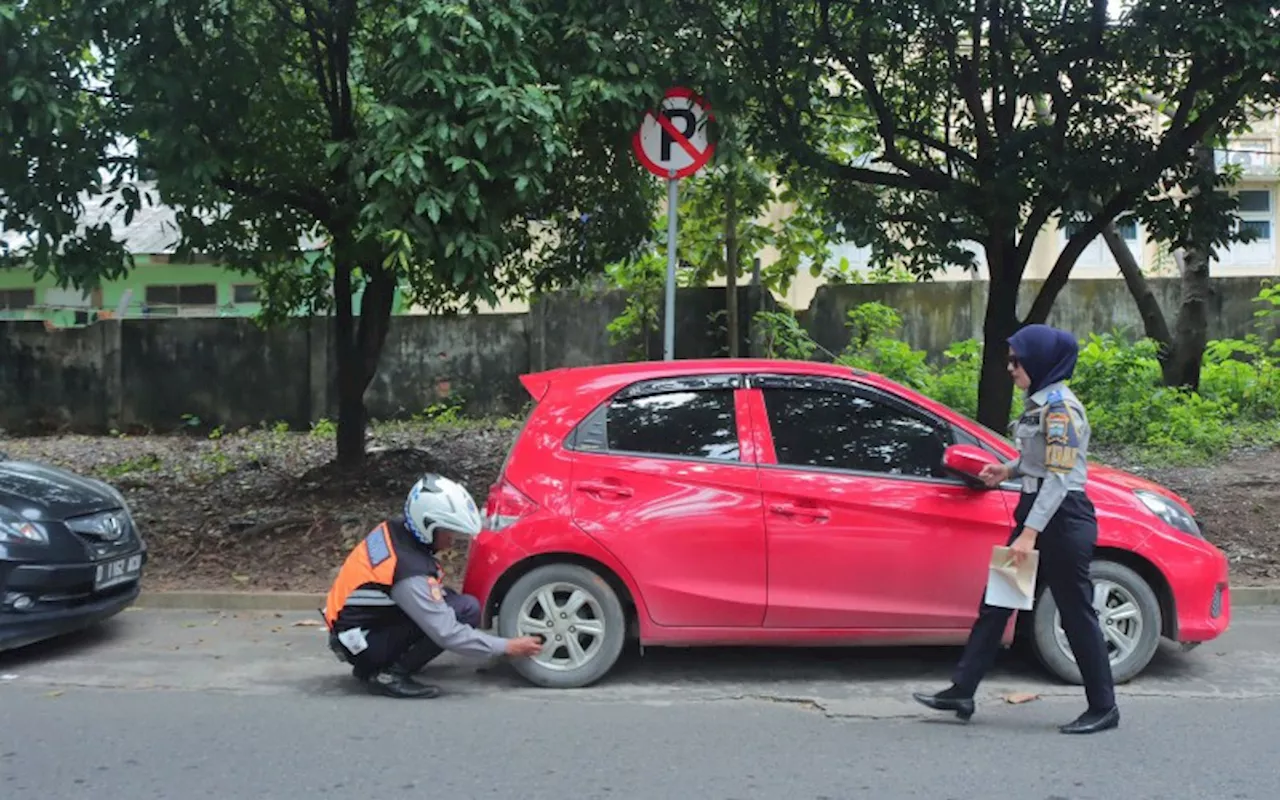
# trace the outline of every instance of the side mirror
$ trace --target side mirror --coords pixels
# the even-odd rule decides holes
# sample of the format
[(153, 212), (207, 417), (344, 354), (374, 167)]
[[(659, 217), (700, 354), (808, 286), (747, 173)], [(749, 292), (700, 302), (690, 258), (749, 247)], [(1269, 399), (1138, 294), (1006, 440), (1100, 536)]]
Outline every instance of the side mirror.
[(997, 457), (983, 449), (972, 445), (952, 445), (946, 448), (943, 458), (943, 469), (949, 473), (955, 475), (974, 487), (986, 488), (979, 476), (983, 468), (988, 465), (1001, 463)]

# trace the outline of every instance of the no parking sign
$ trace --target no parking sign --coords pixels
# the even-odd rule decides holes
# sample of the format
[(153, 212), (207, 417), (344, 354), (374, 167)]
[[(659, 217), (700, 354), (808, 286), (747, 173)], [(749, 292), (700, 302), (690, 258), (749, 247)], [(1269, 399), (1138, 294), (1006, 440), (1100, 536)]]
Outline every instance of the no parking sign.
[(664, 324), (664, 360), (674, 359), (674, 303), (675, 293), (678, 180), (695, 174), (710, 161), (714, 153), (714, 144), (709, 137), (708, 124), (714, 120), (709, 104), (690, 90), (682, 87), (667, 89), (657, 111), (647, 111), (633, 137), (633, 150), (643, 167), (668, 181), (668, 256)]

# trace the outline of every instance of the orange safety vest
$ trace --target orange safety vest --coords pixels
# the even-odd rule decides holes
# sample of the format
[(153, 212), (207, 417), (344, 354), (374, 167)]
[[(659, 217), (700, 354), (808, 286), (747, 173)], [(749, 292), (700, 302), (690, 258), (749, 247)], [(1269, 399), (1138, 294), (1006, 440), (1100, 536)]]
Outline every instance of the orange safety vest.
[[(329, 630), (369, 624), (376, 625), (389, 617), (398, 616), (396, 605), (389, 592), (398, 580), (418, 576), (439, 577), (439, 565), (427, 550), (418, 548), (398, 521), (385, 521), (372, 530), (348, 555), (327, 596), (324, 617)], [(397, 551), (397, 542), (407, 543), (402, 554)]]

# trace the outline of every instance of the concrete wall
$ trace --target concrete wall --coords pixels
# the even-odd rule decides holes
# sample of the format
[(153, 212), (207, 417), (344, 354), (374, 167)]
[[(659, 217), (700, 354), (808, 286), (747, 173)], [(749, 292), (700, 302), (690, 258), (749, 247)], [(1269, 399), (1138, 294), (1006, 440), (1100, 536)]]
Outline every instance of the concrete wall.
[[(90, 432), (178, 428), (189, 414), (206, 426), (240, 426), (282, 421), (298, 426), (336, 414), (335, 367), (330, 320), (317, 318), (264, 332), (250, 319), (107, 320), (81, 329), (49, 330), (38, 322), (0, 322), (0, 428), (11, 432), (58, 429)], [(410, 416), (444, 399), (460, 400), (472, 414), (517, 411), (528, 400), (517, 379), (523, 373), (559, 367), (625, 361), (632, 346), (611, 344), (605, 327), (624, 309), (625, 294), (615, 292), (597, 296), (561, 293), (538, 299), (526, 315), (394, 316), (378, 373), (365, 396), (371, 413), (378, 418)], [(903, 338), (936, 357), (956, 340), (980, 337), (987, 286), (978, 282), (823, 287), (801, 320), (824, 348), (837, 353), (847, 344), (846, 312), (861, 302), (880, 301), (895, 307), (905, 316)], [(1082, 335), (1122, 328), (1141, 333), (1141, 321), (1123, 284), (1116, 281), (1073, 281), (1060, 296), (1050, 322)], [(677, 358), (717, 357), (726, 353), (723, 289), (682, 290), (677, 300)], [(1254, 331), (1254, 299), (1262, 285), (1260, 279), (1236, 278), (1215, 280), (1210, 313), (1213, 337), (1242, 337)], [(766, 295), (751, 288), (740, 289), (740, 353), (750, 353), (749, 322), (757, 309), (771, 306)], [(1176, 314), (1179, 289), (1177, 281), (1153, 282), (1169, 316)], [(662, 334), (658, 329), (647, 340), (651, 358), (662, 358)], [(1020, 310), (1025, 314), (1039, 285), (1024, 286)]]
[[(904, 316), (902, 338), (936, 359), (955, 341), (972, 338), (981, 340), (988, 286), (984, 281), (905, 284), (830, 285), (819, 288), (808, 310), (798, 315), (808, 331), (826, 349), (839, 354), (851, 337), (845, 325), (847, 312), (863, 302), (879, 301), (895, 308)], [(1137, 307), (1122, 280), (1071, 280), (1060, 293), (1047, 323), (1068, 330), (1083, 338), (1091, 333), (1121, 332), (1128, 338), (1142, 337), (1144, 329)], [(1261, 307), (1254, 302), (1266, 279), (1260, 277), (1214, 278), (1208, 313), (1210, 338), (1241, 338), (1256, 331), (1253, 313)], [(1172, 329), (1176, 319), (1181, 295), (1181, 281), (1173, 279), (1154, 279), (1149, 281)], [(1042, 285), (1042, 281), (1025, 281), (1020, 288), (1018, 310), (1020, 316), (1027, 314)]]

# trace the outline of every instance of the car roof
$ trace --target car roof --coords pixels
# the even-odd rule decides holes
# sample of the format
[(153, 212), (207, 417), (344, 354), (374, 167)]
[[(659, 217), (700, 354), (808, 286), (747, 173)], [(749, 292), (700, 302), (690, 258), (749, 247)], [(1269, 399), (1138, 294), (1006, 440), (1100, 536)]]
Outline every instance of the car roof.
[(710, 358), (674, 360), (627, 362), (563, 368), (530, 373), (521, 376), (520, 381), (536, 400), (540, 399), (551, 385), (581, 385), (611, 378), (627, 382), (661, 378), (671, 378), (707, 374), (762, 373), (804, 375), (818, 377), (847, 378), (856, 377), (870, 384), (891, 387), (893, 383), (877, 375), (839, 364), (796, 360), (756, 358)]

